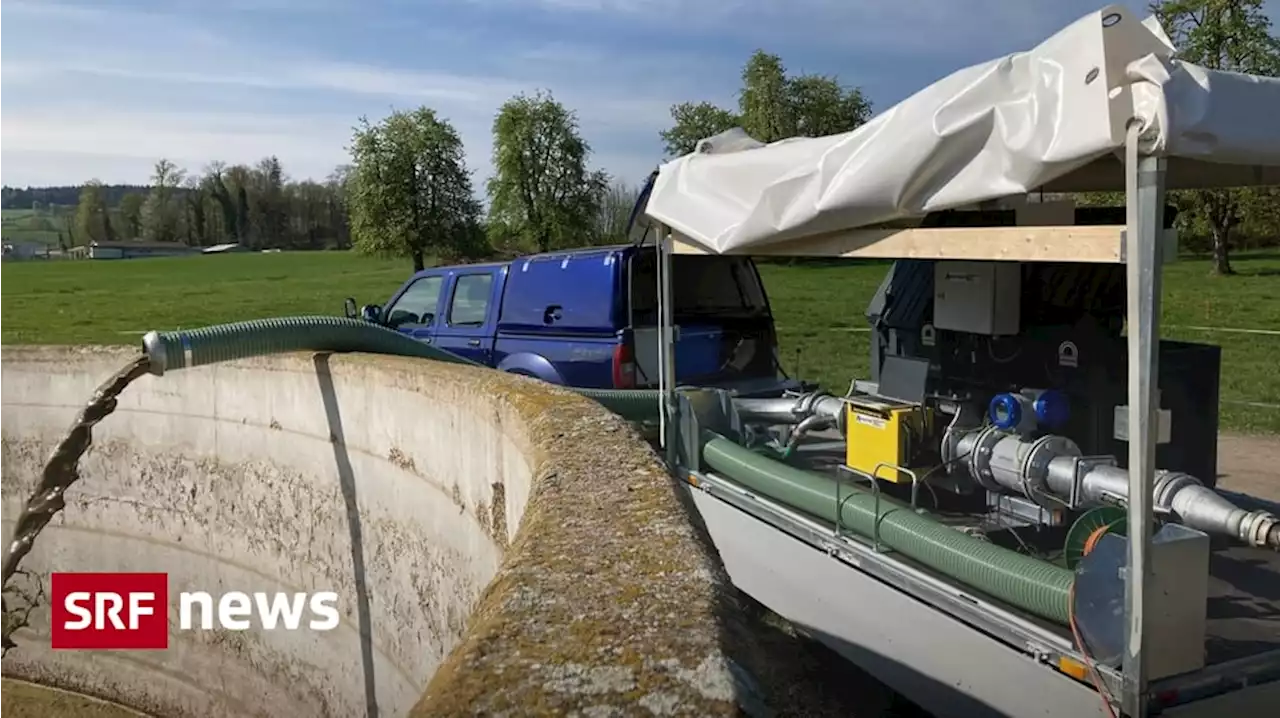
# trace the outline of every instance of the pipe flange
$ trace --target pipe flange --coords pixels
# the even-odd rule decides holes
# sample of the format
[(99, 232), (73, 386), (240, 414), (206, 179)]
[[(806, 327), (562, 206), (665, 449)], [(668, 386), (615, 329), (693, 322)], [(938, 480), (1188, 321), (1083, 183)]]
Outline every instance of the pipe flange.
[(995, 480), (990, 467), (990, 461), (994, 445), (1009, 434), (993, 426), (988, 426), (981, 430), (973, 443), (968, 462), (971, 475), (978, 484), (989, 491), (1000, 492), (1003, 487)]
[(811, 407), (814, 402), (814, 395), (816, 392), (802, 394), (797, 397), (790, 411), (794, 416), (802, 417), (811, 412)]
[(823, 391), (816, 391), (800, 395), (792, 409), (792, 413), (799, 417), (806, 417), (814, 413), (818, 401), (822, 398), (832, 396), (830, 393)]
[(1067, 437), (1052, 434), (1041, 437), (1031, 444), (1023, 458), (1020, 468), (1021, 488), (1024, 496), (1043, 508), (1050, 509), (1062, 508), (1064, 502), (1052, 494), (1048, 486), (1048, 473), (1050, 461), (1055, 458), (1066, 457), (1080, 457), (1082, 452), (1076, 443)]
[(1165, 512), (1173, 512), (1172, 500), (1175, 495), (1184, 488), (1190, 486), (1203, 486), (1202, 482), (1193, 476), (1185, 473), (1173, 471), (1158, 471), (1155, 475), (1153, 497), (1153, 508)]

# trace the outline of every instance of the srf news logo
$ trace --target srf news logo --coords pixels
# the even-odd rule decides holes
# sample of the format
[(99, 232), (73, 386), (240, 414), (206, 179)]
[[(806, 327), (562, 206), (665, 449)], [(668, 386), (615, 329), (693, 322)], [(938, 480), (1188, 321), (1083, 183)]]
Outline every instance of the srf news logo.
[[(162, 650), (168, 648), (170, 623), (167, 573), (51, 573), (51, 643), (53, 649), (107, 650)], [(338, 598), (335, 592), (297, 593), (258, 593), (226, 592), (217, 597), (200, 591), (179, 593), (178, 629), (191, 631), (196, 625), (192, 615), (199, 613), (198, 627), (203, 630), (218, 628), (241, 631), (253, 628), (255, 623), (265, 630), (331, 630), (339, 626), (340, 616), (336, 606)], [(312, 616), (304, 622), (304, 613)]]

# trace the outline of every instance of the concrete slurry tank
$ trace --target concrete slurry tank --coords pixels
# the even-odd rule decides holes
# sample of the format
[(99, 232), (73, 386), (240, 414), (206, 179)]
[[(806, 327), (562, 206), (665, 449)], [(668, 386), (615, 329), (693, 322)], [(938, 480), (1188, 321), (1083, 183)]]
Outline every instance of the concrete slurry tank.
[[(695, 517), (653, 453), (632, 427), (588, 399), (539, 382), (486, 370), (411, 359), (365, 355), (288, 354), (143, 377), (123, 392), (118, 410), (95, 428), (93, 446), (80, 463), (82, 480), (67, 492), (67, 508), (46, 528), (11, 585), (5, 621), (32, 608), (3, 663), (5, 712), (39, 716), (56, 705), (87, 715), (107, 715), (114, 709), (79, 697), (88, 695), (159, 716), (288, 715), (379, 716), (529, 713), (696, 715), (748, 714), (875, 715), (888, 696), (874, 683), (748, 609), (730, 583)], [(3, 366), (3, 531), (6, 538), (44, 463), (93, 389), (137, 353), (125, 348), (5, 348)], [(166, 651), (52, 651), (49, 646), (48, 576), (51, 571), (167, 571), (172, 622)], [(337, 592), (342, 621), (334, 631), (177, 630), (176, 595), (192, 591)]]

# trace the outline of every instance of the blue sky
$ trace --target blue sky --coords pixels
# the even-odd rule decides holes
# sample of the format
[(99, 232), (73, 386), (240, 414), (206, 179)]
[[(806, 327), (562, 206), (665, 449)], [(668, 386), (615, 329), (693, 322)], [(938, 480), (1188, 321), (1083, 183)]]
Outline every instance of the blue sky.
[(163, 155), (196, 172), (213, 159), (247, 163), (275, 153), (293, 178), (322, 178), (346, 158), (345, 146), (357, 117), (381, 118), (392, 109), (428, 105), (453, 122), (463, 137), (478, 189), (490, 171), (491, 123), (496, 107), (516, 92), (548, 89), (578, 113), (584, 135), (594, 147), (593, 164), (634, 185), (662, 158), (658, 131), (668, 126), (671, 103), (707, 99), (733, 107), (741, 63), (758, 47), (780, 55), (790, 71), (832, 74), (863, 88), (879, 111), (959, 67), (1035, 45), (1058, 28), (1104, 4), (1096, 0), (417, 0), (6, 0), (0, 20), (3, 87), (0, 180), (7, 185), (74, 184), (95, 177), (107, 182), (145, 182), (154, 161)]

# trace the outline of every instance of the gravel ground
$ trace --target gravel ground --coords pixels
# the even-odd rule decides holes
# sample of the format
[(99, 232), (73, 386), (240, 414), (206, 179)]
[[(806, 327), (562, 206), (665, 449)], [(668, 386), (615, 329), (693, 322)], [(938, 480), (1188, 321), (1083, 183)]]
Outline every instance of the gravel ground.
[(1222, 435), (1218, 442), (1219, 484), (1223, 488), (1280, 502), (1280, 436), (1252, 436)]

